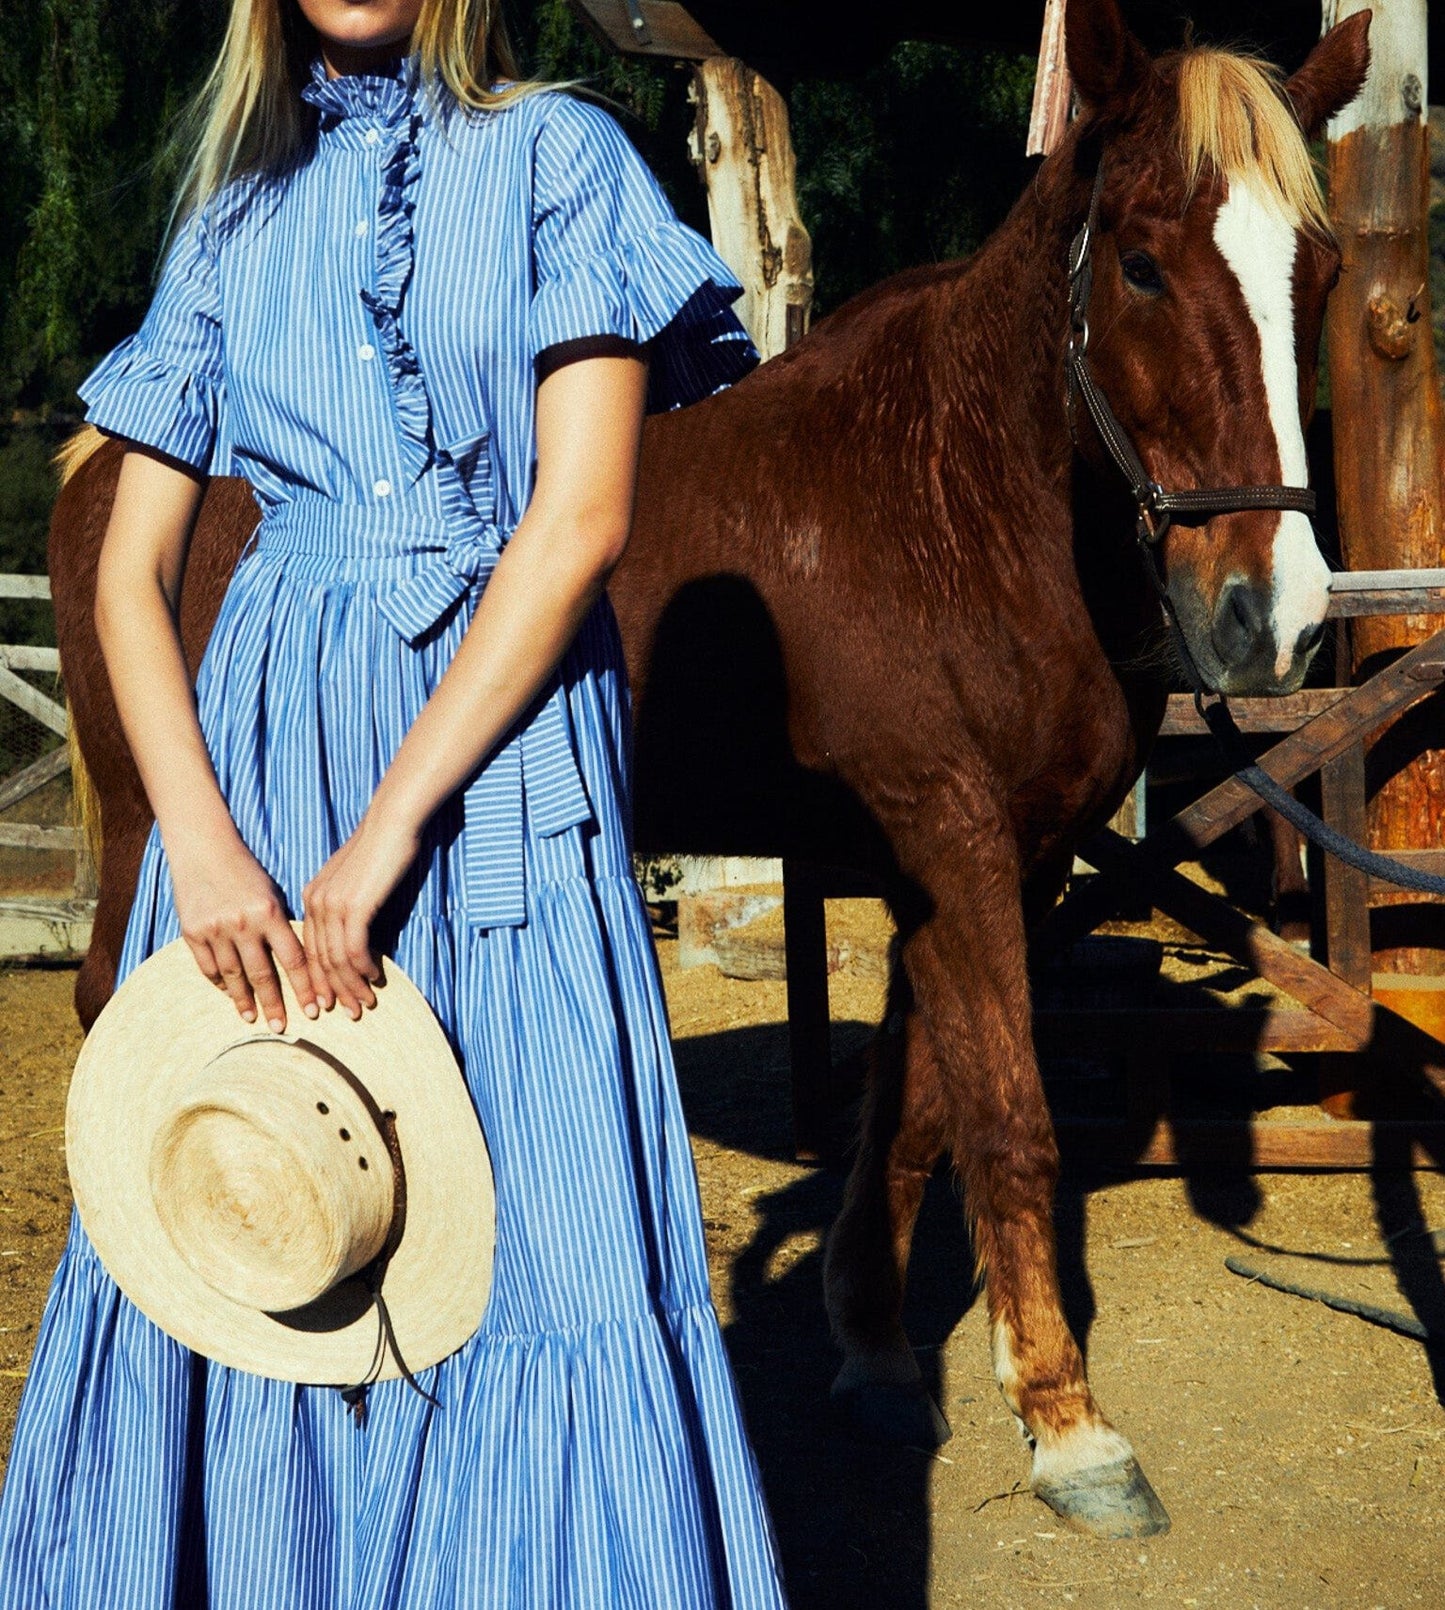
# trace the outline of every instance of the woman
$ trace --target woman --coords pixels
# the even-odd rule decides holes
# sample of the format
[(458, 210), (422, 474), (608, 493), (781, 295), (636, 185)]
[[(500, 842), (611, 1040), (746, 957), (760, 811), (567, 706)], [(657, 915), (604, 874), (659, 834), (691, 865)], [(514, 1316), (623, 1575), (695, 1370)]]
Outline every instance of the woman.
[[(233, 1606), (242, 1609), (778, 1606), (782, 1601), (770, 1528), (709, 1294), (698, 1202), (649, 932), (629, 860), (625, 671), (603, 585), (627, 538), (643, 408), (689, 402), (741, 375), (755, 357), (728, 307), (738, 289), (707, 245), (680, 225), (613, 121), (587, 103), (518, 83), (488, 0), (235, 0), (183, 217), (145, 324), (82, 387), (94, 424), (128, 440), (98, 580), (97, 620), (119, 710), (155, 813), (120, 972), (180, 934), (246, 1019), (286, 1027), (276, 969), (284, 969), (305, 1012), (365, 1012), (385, 952), (423, 988), (455, 1045), (492, 1154), (499, 1203), (493, 1288), (480, 1331), (419, 1381), (372, 1386), (361, 1425), (337, 1391), (242, 1375), (184, 1352), (121, 1297), (76, 1227), (55, 1278), (27, 1384), (0, 1513), (0, 1603), (7, 1607)], [(248, 476), (264, 514), (227, 594), (192, 696), (173, 622), (187, 540), (208, 472)]]

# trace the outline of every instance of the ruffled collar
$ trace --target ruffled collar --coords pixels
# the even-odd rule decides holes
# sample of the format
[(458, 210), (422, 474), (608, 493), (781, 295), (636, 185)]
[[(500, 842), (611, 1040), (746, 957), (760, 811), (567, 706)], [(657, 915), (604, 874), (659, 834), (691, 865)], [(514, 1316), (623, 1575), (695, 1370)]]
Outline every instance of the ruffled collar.
[(310, 79), (300, 90), (301, 98), (316, 108), (324, 126), (333, 126), (350, 118), (365, 118), (389, 127), (398, 123), (412, 110), (419, 77), (418, 61), (415, 56), (398, 58), (385, 70), (373, 73), (351, 74), (329, 77), (323, 60), (319, 55), (312, 61)]

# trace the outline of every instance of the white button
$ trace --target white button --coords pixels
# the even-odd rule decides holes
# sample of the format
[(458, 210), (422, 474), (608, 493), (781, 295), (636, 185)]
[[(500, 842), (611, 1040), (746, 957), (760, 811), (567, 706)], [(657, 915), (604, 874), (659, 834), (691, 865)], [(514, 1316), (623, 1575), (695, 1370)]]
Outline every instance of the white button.
[(385, 479), (379, 479), (374, 482), (373, 490), (376, 496), (380, 498), (384, 498), (390, 495), (392, 490), (391, 483)]
[(358, 238), (364, 237), (368, 232), (369, 226), (368, 221), (363, 219), (358, 221), (354, 227), (354, 235)]
[(371, 360), (375, 355), (375, 348), (369, 343), (362, 342), (358, 348), (358, 356), (360, 360), (365, 361)]
[(372, 127), (367, 129), (364, 135), (365, 142), (369, 145), (375, 145), (379, 142), (381, 137), (380, 133), (376, 128)]

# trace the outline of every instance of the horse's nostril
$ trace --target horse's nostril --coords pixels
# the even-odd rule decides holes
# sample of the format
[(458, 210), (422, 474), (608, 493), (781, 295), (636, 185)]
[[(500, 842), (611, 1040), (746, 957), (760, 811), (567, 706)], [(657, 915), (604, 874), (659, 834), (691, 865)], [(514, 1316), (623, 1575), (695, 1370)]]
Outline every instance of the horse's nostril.
[(1216, 607), (1213, 634), (1216, 648), (1225, 664), (1238, 665), (1251, 658), (1270, 631), (1271, 596), (1268, 592), (1245, 582), (1239, 582), (1229, 586)]
[(1299, 656), (1306, 657), (1312, 655), (1323, 640), (1326, 624), (1322, 621), (1302, 632), (1299, 637), (1296, 651)]

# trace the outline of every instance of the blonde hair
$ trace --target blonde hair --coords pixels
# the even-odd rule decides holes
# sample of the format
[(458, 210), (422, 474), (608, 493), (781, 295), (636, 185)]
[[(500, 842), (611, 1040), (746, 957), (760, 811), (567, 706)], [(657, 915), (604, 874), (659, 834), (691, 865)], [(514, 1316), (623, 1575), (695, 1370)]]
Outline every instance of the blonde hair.
[[(320, 45), (295, 0), (233, 0), (219, 56), (181, 124), (177, 139), (185, 164), (173, 215), (173, 223), (201, 208), (233, 178), (282, 169), (306, 146), (314, 116), (299, 95)], [(442, 86), (462, 107), (497, 109), (549, 85), (521, 79), (503, 20), (501, 0), (425, 0), (411, 42), (427, 92), (435, 95)], [(494, 92), (490, 86), (499, 80), (505, 86)]]
[(1271, 64), (1248, 56), (1216, 49), (1192, 48), (1181, 56), (1179, 73), (1180, 147), (1190, 194), (1206, 171), (1213, 171), (1229, 182), (1254, 180), (1290, 221), (1329, 239), (1332, 232), (1316, 166), (1298, 122), (1282, 88), (1282, 74)]

